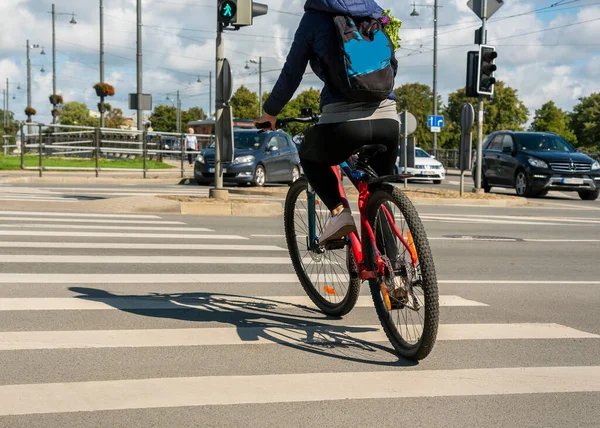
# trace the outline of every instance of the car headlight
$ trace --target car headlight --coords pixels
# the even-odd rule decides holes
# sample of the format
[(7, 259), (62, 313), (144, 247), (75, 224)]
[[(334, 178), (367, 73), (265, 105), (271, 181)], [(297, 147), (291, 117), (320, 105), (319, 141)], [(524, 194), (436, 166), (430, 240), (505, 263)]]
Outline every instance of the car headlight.
[(234, 165), (239, 164), (249, 163), (253, 163), (255, 159), (255, 157), (251, 155), (247, 155), (249, 156), (243, 156), (235, 158), (233, 162)]
[(592, 165), (591, 169), (594, 170), (600, 169), (600, 162), (596, 161), (592, 164)]
[(529, 158), (528, 161), (530, 165), (535, 167), (542, 168), (548, 168), (548, 167), (547, 163), (539, 159), (533, 158)]
[(199, 154), (196, 158), (196, 161), (201, 164), (204, 164), (205, 163), (205, 159), (204, 159), (203, 155)]

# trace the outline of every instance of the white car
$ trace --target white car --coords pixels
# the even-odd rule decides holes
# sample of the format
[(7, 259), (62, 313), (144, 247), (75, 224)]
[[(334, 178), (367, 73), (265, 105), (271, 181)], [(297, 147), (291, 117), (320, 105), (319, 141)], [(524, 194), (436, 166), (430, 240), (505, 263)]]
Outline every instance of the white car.
[[(432, 156), (420, 148), (415, 148), (415, 168), (408, 168), (406, 171), (414, 177), (409, 180), (422, 181), (433, 181), (434, 184), (441, 184), (446, 175), (446, 171), (443, 165)], [(403, 169), (403, 165), (400, 165), (400, 159), (398, 156), (396, 162), (397, 170), (401, 173)]]

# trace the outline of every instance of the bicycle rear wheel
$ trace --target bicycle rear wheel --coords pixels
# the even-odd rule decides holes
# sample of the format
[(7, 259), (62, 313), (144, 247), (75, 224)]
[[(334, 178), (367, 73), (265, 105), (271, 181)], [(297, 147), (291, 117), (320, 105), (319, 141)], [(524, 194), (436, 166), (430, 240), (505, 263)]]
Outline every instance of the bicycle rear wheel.
[(388, 184), (380, 186), (371, 196), (367, 208), (367, 217), (375, 236), (377, 247), (385, 267), (385, 273), (370, 281), (370, 287), (377, 313), (388, 338), (399, 355), (412, 360), (420, 360), (428, 356), (435, 344), (439, 319), (439, 299), (435, 267), (425, 230), (416, 210), (408, 198), (397, 188)]
[[(297, 181), (291, 186), (286, 199), (284, 217), (286, 240), (293, 266), (302, 286), (309, 297), (323, 313), (333, 316), (342, 316), (350, 312), (354, 307), (358, 298), (361, 284), (349, 245), (343, 245), (336, 249), (327, 250), (317, 245), (313, 245), (314, 239), (322, 233), (329, 217), (329, 211), (314, 194), (315, 199), (309, 198), (308, 185), (304, 178)], [(311, 233), (309, 225), (309, 215), (314, 215), (315, 230)]]

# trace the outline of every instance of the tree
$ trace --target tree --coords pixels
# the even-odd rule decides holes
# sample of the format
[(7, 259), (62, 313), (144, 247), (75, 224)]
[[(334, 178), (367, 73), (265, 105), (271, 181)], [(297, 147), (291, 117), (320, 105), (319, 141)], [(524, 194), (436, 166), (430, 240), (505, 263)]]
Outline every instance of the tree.
[(187, 126), (187, 123), (193, 121), (199, 121), (204, 120), (208, 117), (207, 116), (203, 109), (199, 107), (191, 107), (190, 109), (185, 112), (182, 112), (182, 117), (185, 119), (182, 119), (183, 126)]
[(594, 151), (600, 150), (600, 93), (593, 93), (586, 97), (579, 98), (580, 103), (576, 105), (573, 112), (570, 116), (571, 122), (571, 128), (575, 133), (579, 146), (583, 149)]
[[(408, 110), (417, 118), (418, 126), (417, 130), (414, 135), (417, 143), (420, 147), (429, 148), (432, 143), (432, 135), (427, 125), (427, 117), (433, 113), (433, 93), (430, 87), (426, 84), (414, 83), (408, 83), (401, 86), (394, 91), (397, 98), (397, 107), (398, 111)], [(443, 132), (438, 135), (438, 147), (443, 147), (446, 133)], [(442, 105), (441, 97), (438, 97), (438, 106)]]
[(234, 94), (230, 102), (233, 112), (233, 117), (239, 119), (256, 119), (259, 114), (258, 95), (242, 85)]
[[(311, 87), (311, 88), (302, 92), (295, 98), (290, 101), (284, 108), (278, 116), (282, 118), (299, 117), (301, 114), (301, 109), (307, 107), (312, 108), (314, 113), (318, 113), (320, 109), (320, 91)], [(306, 129), (312, 125), (304, 124), (294, 123), (287, 125), (286, 130), (292, 136), (303, 134)]]
[(566, 112), (556, 106), (553, 101), (546, 102), (541, 108), (535, 111), (535, 116), (530, 128), (533, 132), (554, 132), (560, 135), (568, 141), (574, 144), (576, 143), (576, 137), (572, 130), (569, 127), (570, 120)]
[(172, 106), (163, 105), (159, 105), (155, 107), (155, 108), (150, 118), (150, 122), (152, 123), (152, 127), (155, 131), (160, 132), (169, 132), (171, 133), (176, 132), (176, 126), (177, 122), (176, 117), (176, 108)]
[(111, 108), (105, 117), (105, 126), (109, 128), (113, 128), (118, 129), (122, 127), (125, 124), (126, 120), (121, 109), (117, 108)]
[(87, 126), (99, 126), (100, 122), (98, 118), (91, 117), (87, 105), (83, 103), (73, 101), (65, 104), (64, 105), (60, 114), (60, 123), (64, 125)]
[[(483, 132), (484, 136), (492, 132), (500, 130), (522, 130), (528, 119), (529, 113), (527, 108), (523, 102), (518, 99), (518, 91), (505, 85), (502, 81), (498, 81), (496, 84), (494, 97), (490, 100), (484, 98), (484, 123)], [(477, 116), (477, 98), (466, 97), (465, 88), (462, 88), (448, 95), (448, 104), (445, 109), (445, 115), (447, 119), (446, 142), (445, 146), (449, 148), (458, 148), (460, 143), (460, 116), (462, 109), (463, 103), (472, 103)], [(477, 121), (476, 119), (472, 133), (477, 136)]]

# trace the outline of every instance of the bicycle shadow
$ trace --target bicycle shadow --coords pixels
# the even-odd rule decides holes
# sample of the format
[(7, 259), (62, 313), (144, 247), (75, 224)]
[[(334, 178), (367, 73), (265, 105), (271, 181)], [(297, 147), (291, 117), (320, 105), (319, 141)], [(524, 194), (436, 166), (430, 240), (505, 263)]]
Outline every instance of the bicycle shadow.
[[(171, 319), (204, 323), (223, 323), (234, 327), (241, 342), (258, 342), (268, 344), (277, 344), (323, 356), (354, 362), (385, 366), (407, 367), (416, 366), (415, 362), (399, 358), (391, 347), (361, 339), (360, 335), (374, 332), (379, 329), (371, 327), (352, 327), (329, 324), (325, 323), (339, 318), (329, 317), (312, 308), (259, 297), (252, 297), (228, 294), (202, 293), (175, 293), (165, 294), (153, 293), (146, 295), (117, 295), (101, 289), (78, 287), (70, 287), (69, 291), (80, 294), (75, 298), (102, 303), (124, 312), (146, 317)], [(280, 310), (287, 307), (287, 313)], [(300, 311), (300, 316), (294, 313)]]

